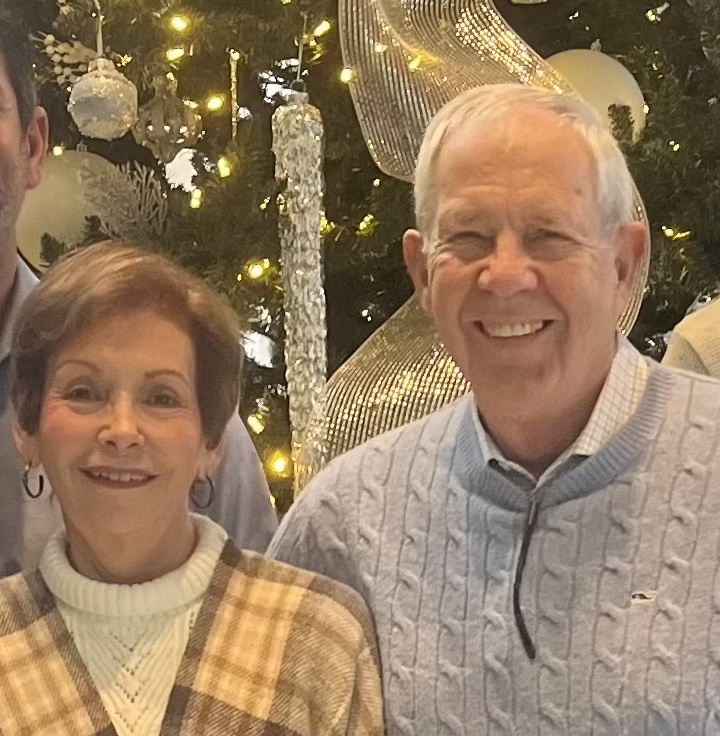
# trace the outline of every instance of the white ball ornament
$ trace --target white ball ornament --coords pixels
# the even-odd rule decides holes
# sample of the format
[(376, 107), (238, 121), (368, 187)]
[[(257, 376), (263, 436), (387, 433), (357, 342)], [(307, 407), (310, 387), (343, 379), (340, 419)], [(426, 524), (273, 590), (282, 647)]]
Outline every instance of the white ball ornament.
[(632, 74), (617, 60), (599, 51), (588, 49), (576, 49), (561, 52), (546, 59), (589, 105), (590, 104), (611, 127), (611, 118), (607, 109), (612, 105), (628, 106), (633, 120), (633, 129), (636, 137), (644, 127), (646, 118), (645, 103), (642, 91)]
[(89, 71), (76, 82), (71, 91), (68, 107), (71, 115), (82, 135), (93, 138), (112, 140), (119, 138), (126, 134), (137, 119), (138, 105), (137, 87), (117, 70), (111, 60), (100, 58), (91, 61), (89, 65)]

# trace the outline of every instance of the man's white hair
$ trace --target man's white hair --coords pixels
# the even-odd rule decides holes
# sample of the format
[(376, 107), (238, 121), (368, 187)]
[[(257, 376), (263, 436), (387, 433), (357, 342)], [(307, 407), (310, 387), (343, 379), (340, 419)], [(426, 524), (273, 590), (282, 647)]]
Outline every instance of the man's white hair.
[(428, 256), (436, 245), (437, 233), (436, 213), (438, 196), (435, 169), (442, 147), (453, 134), (470, 123), (481, 133), (482, 126), (496, 126), (529, 108), (547, 110), (570, 122), (588, 144), (596, 168), (598, 204), (602, 214), (604, 225), (610, 232), (635, 219), (634, 184), (625, 159), (616, 141), (596, 111), (577, 97), (566, 94), (559, 94), (543, 88), (513, 83), (507, 84), (487, 85), (467, 90), (446, 104), (431, 121), (423, 138), (418, 157), (414, 180), (415, 215), (417, 227), (423, 237), (423, 250)]

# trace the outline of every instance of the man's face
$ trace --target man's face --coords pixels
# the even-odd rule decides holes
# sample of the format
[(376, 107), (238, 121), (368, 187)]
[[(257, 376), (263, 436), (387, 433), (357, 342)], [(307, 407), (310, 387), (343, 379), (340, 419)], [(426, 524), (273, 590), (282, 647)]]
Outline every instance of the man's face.
[(47, 146), (47, 119), (44, 112), (38, 107), (35, 112), (26, 131), (22, 129), (18, 112), (16, 97), (9, 78), (4, 57), (0, 53), (0, 249), (7, 244), (15, 248), (15, 226), (26, 190), (38, 185), (41, 178), (43, 162)]
[(454, 134), (446, 143), (437, 160), (437, 247), (428, 260), (416, 254), (422, 243), (417, 233), (406, 233), (405, 255), (421, 299), (436, 323), (442, 341), (472, 385), (481, 408), (521, 406), (551, 413), (560, 396), (581, 400), (585, 391), (598, 391), (609, 370), (615, 350), (616, 321), (625, 306), (644, 247), (643, 227), (634, 224), (609, 235), (603, 226), (597, 202), (595, 166), (586, 143), (569, 123), (548, 112), (529, 110), (480, 134), (472, 124)]

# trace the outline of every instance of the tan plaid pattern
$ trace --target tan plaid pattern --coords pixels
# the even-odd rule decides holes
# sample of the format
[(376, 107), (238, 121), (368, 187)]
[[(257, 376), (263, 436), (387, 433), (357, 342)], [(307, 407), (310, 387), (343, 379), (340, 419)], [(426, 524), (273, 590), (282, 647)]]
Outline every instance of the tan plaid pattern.
[(623, 337), (618, 337), (618, 348), (610, 371), (588, 423), (574, 444), (567, 450), (536, 480), (523, 467), (505, 458), (495, 443), (485, 430), (476, 412), (475, 419), (482, 453), (487, 463), (494, 462), (508, 475), (521, 476), (523, 480), (530, 481), (533, 487), (541, 484), (574, 464), (574, 458), (588, 457), (599, 451), (618, 430), (631, 418), (638, 406), (648, 381), (648, 364), (638, 351)]
[[(237, 550), (228, 542), (214, 574), (180, 666), (160, 733), (164, 736), (214, 736), (220, 734), (242, 734), (246, 736), (307, 736), (311, 734), (377, 736), (383, 732), (380, 678), (374, 631), (365, 606), (355, 592), (323, 577)], [(16, 576), (0, 582), (0, 734), (4, 736), (110, 736), (116, 734), (51, 596), (38, 573), (28, 576)]]
[(73, 656), (75, 647), (39, 574), (29, 576), (16, 575), (0, 582), (0, 735), (5, 736), (59, 736), (65, 734), (108, 736), (115, 733), (98, 698), (87, 697), (95, 690), (78, 657)]

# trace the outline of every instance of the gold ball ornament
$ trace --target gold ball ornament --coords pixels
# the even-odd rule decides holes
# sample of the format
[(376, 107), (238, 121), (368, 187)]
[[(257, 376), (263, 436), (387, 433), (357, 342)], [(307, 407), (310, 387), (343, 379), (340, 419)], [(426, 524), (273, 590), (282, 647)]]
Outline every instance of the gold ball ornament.
[(75, 245), (84, 239), (87, 218), (100, 215), (93, 203), (92, 190), (94, 183), (104, 175), (109, 177), (115, 169), (112, 163), (100, 156), (86, 151), (69, 150), (62, 152), (60, 148), (55, 155), (51, 154), (46, 158), (44, 175), (41, 184), (27, 193), (17, 223), (17, 236), (18, 246), (23, 256), (36, 268), (42, 269), (45, 265), (41, 257), (42, 236), (46, 234), (69, 245)]
[(547, 62), (571, 85), (578, 95), (594, 108), (610, 129), (612, 124), (608, 109), (612, 105), (629, 106), (633, 124), (633, 131), (636, 138), (642, 130), (646, 123), (645, 100), (641, 88), (629, 70), (613, 57), (593, 49), (571, 49), (556, 54), (548, 58)]

